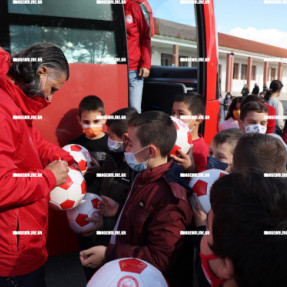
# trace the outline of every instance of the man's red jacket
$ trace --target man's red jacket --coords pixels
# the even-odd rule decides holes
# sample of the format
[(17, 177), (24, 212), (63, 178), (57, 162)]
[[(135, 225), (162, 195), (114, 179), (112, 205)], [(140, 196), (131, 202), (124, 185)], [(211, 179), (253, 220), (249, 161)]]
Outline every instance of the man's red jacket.
[[(0, 48), (0, 153), (0, 231), (0, 276), (17, 276), (27, 274), (41, 267), (47, 259), (46, 242), (48, 223), (48, 194), (56, 185), (56, 179), (53, 173), (49, 170), (44, 169), (48, 164), (56, 159), (54, 155), (59, 154), (61, 158), (71, 164), (75, 163), (73, 158), (61, 148), (45, 141), (31, 120), (13, 119), (13, 116), (24, 115), (32, 116), (38, 113), (46, 104), (44, 99), (39, 97), (38, 101), (28, 97), (6, 77), (10, 64), (10, 55)], [(43, 177), (14, 177), (14, 173), (41, 173)], [(17, 231), (22, 232), (29, 232), (36, 231), (40, 235), (26, 235), (16, 234)]]
[(183, 170), (175, 163), (172, 161), (154, 168), (142, 171), (137, 177), (122, 214), (118, 228), (119, 231), (125, 231), (127, 235), (117, 235), (115, 244), (109, 244), (105, 255), (107, 260), (112, 260), (125, 257), (134, 257), (145, 260), (153, 265), (161, 271), (167, 278), (169, 282), (175, 276), (180, 265), (179, 259), (184, 251), (184, 247), (188, 236), (182, 236), (181, 231), (187, 230), (192, 221), (192, 212), (190, 204), (187, 198), (187, 189), (185, 181), (181, 180), (179, 176)]
[(150, 70), (151, 64), (151, 42), (150, 29), (147, 23), (143, 13), (139, 4), (131, 0), (128, 0), (124, 6), (126, 27), (127, 31), (128, 50), (129, 64), (129, 70), (137, 70), (142, 67)]

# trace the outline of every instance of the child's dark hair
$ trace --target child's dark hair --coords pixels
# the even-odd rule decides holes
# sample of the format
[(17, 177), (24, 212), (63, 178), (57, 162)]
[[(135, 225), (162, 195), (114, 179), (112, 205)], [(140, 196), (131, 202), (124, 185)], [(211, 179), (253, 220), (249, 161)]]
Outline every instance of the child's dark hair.
[(237, 286), (242, 287), (250, 287), (259, 286), (263, 287), (276, 286), (285, 286), (286, 276), (286, 270), (283, 266), (285, 265), (287, 251), (286, 236), (275, 235), (271, 236), (264, 233), (267, 231), (287, 231), (287, 182), (282, 178), (270, 178), (264, 177), (263, 173), (253, 171), (248, 174), (230, 174), (222, 177), (213, 184), (210, 194), (210, 200), (213, 213), (212, 232), (213, 242), (210, 247), (214, 254), (223, 259), (228, 258), (232, 261), (234, 269), (234, 276)]
[(232, 146), (232, 153), (233, 153), (238, 141), (239, 141), (240, 137), (245, 133), (243, 131), (237, 128), (229, 128), (231, 129), (227, 129), (220, 131), (222, 132), (217, 133), (213, 139), (213, 141), (215, 145), (227, 143)]
[(111, 131), (117, 135), (117, 137), (122, 138), (123, 136), (127, 131), (127, 124), (130, 119), (135, 115), (138, 114), (137, 110), (134, 108), (125, 108), (118, 110), (110, 115), (115, 116), (120, 116), (120, 117), (124, 116), (126, 118), (124, 119), (109, 119), (106, 121), (106, 125)]
[(241, 107), (243, 107), (246, 103), (254, 101), (253, 102), (265, 103), (263, 102), (265, 101), (261, 98), (255, 95), (249, 95), (247, 96), (243, 99), (241, 103)]
[(96, 111), (102, 114), (102, 115), (106, 115), (105, 114), (104, 104), (100, 98), (94, 95), (91, 95), (84, 97), (81, 101), (79, 105), (79, 117), (81, 117), (82, 112), (87, 111)]
[(251, 101), (243, 105), (242, 106), (240, 116), (241, 121), (245, 121), (244, 120), (248, 112), (253, 111), (257, 112), (258, 113), (266, 113), (268, 116), (268, 108), (263, 104), (259, 102)]
[(274, 93), (275, 93), (281, 90), (283, 86), (282, 82), (278, 80), (273, 80), (270, 84), (269, 90), (266, 93), (264, 97), (265, 101), (268, 102), (273, 92)]
[(172, 149), (175, 143), (177, 136), (175, 125), (169, 115), (163, 112), (159, 111), (148, 111), (141, 114), (136, 114), (130, 119), (128, 123), (128, 127), (133, 127), (138, 129), (136, 135), (139, 140), (142, 147), (152, 144), (159, 148), (162, 158), (168, 155)]
[(235, 172), (245, 173), (249, 171), (250, 168), (256, 169), (268, 173), (282, 173), (286, 172), (287, 154), (286, 149), (280, 140), (274, 137), (265, 134), (251, 133), (247, 133), (242, 136), (239, 140), (235, 149), (234, 153), (233, 162), (233, 166), (232, 170)]
[(229, 107), (228, 112), (226, 116), (225, 120), (229, 120), (227, 119), (232, 118), (234, 119), (233, 112), (233, 110), (235, 110), (237, 104), (242, 102), (242, 99), (244, 98), (240, 97), (235, 97), (232, 101)]
[(204, 99), (199, 93), (192, 91), (190, 92), (185, 93), (187, 94), (179, 94), (174, 97), (174, 102), (181, 102), (185, 103), (188, 107), (188, 110), (193, 114), (191, 115), (196, 115), (200, 114), (204, 115), (205, 114), (205, 110), (206, 104)]

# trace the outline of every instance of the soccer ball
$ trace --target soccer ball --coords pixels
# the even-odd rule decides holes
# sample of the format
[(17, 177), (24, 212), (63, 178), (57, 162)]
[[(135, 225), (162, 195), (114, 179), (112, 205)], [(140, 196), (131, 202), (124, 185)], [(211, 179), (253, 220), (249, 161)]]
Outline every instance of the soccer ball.
[(67, 180), (64, 184), (58, 186), (51, 191), (49, 195), (49, 206), (55, 209), (60, 210), (64, 210), (71, 209), (77, 206), (82, 200), (85, 194), (86, 190), (86, 183), (83, 176), (80, 171), (70, 166), (69, 165), (69, 170)]
[(192, 142), (191, 132), (189, 130), (188, 126), (181, 120), (171, 116), (171, 118), (173, 121), (175, 125), (177, 133), (177, 138), (174, 146), (171, 152), (170, 151), (170, 155), (173, 155), (178, 156), (177, 153), (178, 150), (182, 150), (183, 152), (187, 154), (189, 152)]
[(86, 193), (85, 197), (84, 198), (79, 205), (72, 209), (66, 212), (70, 228), (75, 232), (78, 233), (85, 231), (90, 228), (94, 226), (95, 223), (86, 221), (86, 218), (100, 216), (98, 207), (98, 203), (102, 200), (101, 197), (95, 194), (91, 193)]
[(88, 150), (84, 147), (80, 145), (75, 144), (71, 144), (63, 147), (63, 149), (69, 153), (75, 160), (77, 162), (82, 174), (86, 174), (85, 173), (90, 166), (91, 168), (91, 163), (92, 159), (90, 154)]
[[(214, 182), (224, 175), (228, 174), (228, 173), (219, 169), (210, 169), (199, 173), (203, 176), (192, 178), (189, 184), (193, 191), (197, 196), (199, 201), (202, 206), (203, 210), (207, 213), (209, 212), (211, 207), (210, 200), (210, 190)], [(194, 198), (194, 194), (190, 199), (192, 205), (195, 206)]]
[(134, 258), (122, 258), (107, 263), (97, 271), (87, 284), (87, 287), (149, 287), (169, 287), (164, 277), (161, 272), (149, 263), (140, 259)]

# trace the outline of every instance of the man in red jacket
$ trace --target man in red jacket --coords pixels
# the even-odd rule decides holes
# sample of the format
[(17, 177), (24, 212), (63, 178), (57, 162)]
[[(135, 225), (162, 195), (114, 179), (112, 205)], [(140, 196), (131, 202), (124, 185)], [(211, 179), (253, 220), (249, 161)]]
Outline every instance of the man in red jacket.
[(141, 111), (141, 107), (143, 84), (143, 79), (149, 76), (151, 64), (151, 41), (150, 30), (143, 13), (139, 4), (131, 0), (126, 0), (126, 4), (124, 4), (125, 18), (127, 33), (128, 48), (129, 66), (129, 106), (137, 109), (140, 114)]
[[(184, 257), (184, 253), (189, 256), (189, 262), (192, 262), (192, 251), (187, 250), (187, 237), (181, 234), (190, 227), (192, 219), (192, 211), (187, 196), (188, 187), (185, 181), (179, 177), (183, 170), (178, 164), (168, 160), (168, 155), (174, 145), (176, 138), (176, 129), (170, 117), (166, 113), (155, 111), (150, 111), (133, 116), (128, 123), (128, 129), (129, 143), (126, 149), (125, 156), (127, 164), (133, 169), (140, 172), (134, 181), (114, 229), (120, 231), (125, 231), (126, 235), (112, 236), (108, 247), (102, 246), (93, 247), (80, 253), (80, 258), (83, 265), (89, 267), (97, 267), (105, 259), (109, 261), (120, 258), (131, 257), (142, 259), (152, 264), (162, 272), (171, 286), (191, 286), (182, 281), (181, 272), (184, 268)], [(114, 204), (114, 209), (107, 204), (104, 208), (110, 211), (105, 210), (104, 215), (113, 217), (117, 211), (116, 203), (109, 198), (109, 202)]]
[[(49, 104), (53, 97), (54, 92), (60, 89), (62, 85), (69, 77), (69, 67), (63, 52), (56, 46), (47, 43), (35, 45), (14, 55), (12, 62), (10, 59), (10, 55), (0, 48), (0, 158), (0, 244), (0, 286), (19, 286), (40, 287), (45, 286), (44, 277), (44, 264), (47, 260), (46, 243), (48, 224), (48, 196), (51, 190), (66, 181), (68, 172), (67, 164), (76, 164), (73, 158), (66, 152), (59, 147), (44, 140), (38, 130), (34, 125), (32, 119), (38, 112)], [(21, 59), (28, 59), (42, 58), (41, 62), (29, 62), (21, 61)], [(60, 156), (61, 161), (56, 161), (56, 155)], [(35, 178), (35, 174), (40, 176)]]

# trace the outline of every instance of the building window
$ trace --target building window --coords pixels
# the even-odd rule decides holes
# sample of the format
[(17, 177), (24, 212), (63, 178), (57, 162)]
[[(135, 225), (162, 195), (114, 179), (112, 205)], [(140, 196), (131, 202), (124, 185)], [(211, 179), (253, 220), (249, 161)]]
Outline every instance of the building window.
[(172, 66), (172, 60), (173, 56), (170, 54), (166, 54), (162, 53), (161, 56), (161, 66)]
[(192, 67), (200, 68), (199, 67), (199, 62), (192, 62)]
[(254, 80), (255, 82), (256, 78), (256, 66), (252, 66), (251, 80)]
[(179, 56), (179, 67), (188, 67), (188, 62), (186, 61), (181, 61), (181, 59), (186, 59), (189, 57), (185, 56)]
[(246, 64), (242, 64), (241, 67), (241, 80), (247, 80), (247, 65)]
[(272, 81), (276, 79), (276, 69), (275, 68), (271, 68), (271, 77), (270, 81)]
[(238, 63), (234, 63), (233, 72), (233, 79), (238, 79), (239, 71), (239, 64)]

